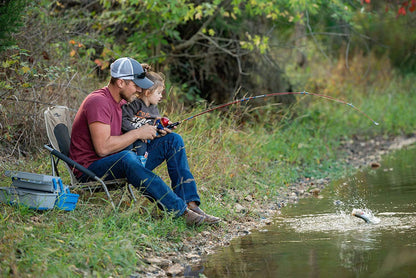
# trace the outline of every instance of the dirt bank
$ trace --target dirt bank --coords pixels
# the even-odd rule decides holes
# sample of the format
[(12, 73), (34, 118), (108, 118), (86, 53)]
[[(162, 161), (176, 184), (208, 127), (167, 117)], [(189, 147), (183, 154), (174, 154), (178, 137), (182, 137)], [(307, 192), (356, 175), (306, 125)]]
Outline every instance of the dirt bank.
[[(280, 208), (286, 204), (296, 202), (301, 198), (315, 196), (332, 181), (328, 178), (316, 180), (312, 178), (303, 178), (293, 184), (281, 189), (279, 193), (280, 199), (271, 201), (259, 200), (247, 196), (241, 204), (234, 204), (236, 205), (232, 208), (240, 213), (238, 219), (224, 219), (221, 225), (215, 228), (209, 227), (194, 238), (184, 238), (182, 248), (176, 252), (164, 254), (157, 254), (150, 250), (145, 256), (144, 260), (147, 264), (140, 266), (139, 270), (131, 277), (180, 277), (189, 276), (190, 265), (197, 265), (204, 256), (214, 252), (218, 248), (229, 245), (230, 241), (234, 238), (249, 234), (251, 230), (256, 230), (272, 223), (273, 216), (280, 213)], [(370, 167), (382, 167), (381, 162), (382, 156), (415, 143), (416, 141), (416, 134), (409, 136), (403, 136), (391, 138), (384, 138), (380, 137), (367, 141), (361, 138), (355, 138), (349, 141), (341, 142), (340, 153), (346, 153), (346, 163), (358, 169)]]

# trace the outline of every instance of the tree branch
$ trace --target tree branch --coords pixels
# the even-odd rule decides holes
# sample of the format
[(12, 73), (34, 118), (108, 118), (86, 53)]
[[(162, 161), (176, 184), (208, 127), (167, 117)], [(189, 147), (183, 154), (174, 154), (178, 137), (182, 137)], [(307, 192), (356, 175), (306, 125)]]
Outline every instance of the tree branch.
[(233, 0), (225, 0), (219, 5), (213, 15), (206, 20), (195, 34), (188, 40), (178, 45), (174, 46), (174, 48), (173, 52), (183, 51), (183, 50), (188, 48), (194, 45), (200, 38), (203, 34), (202, 30), (206, 28), (217, 16), (223, 7), (227, 7), (232, 1)]

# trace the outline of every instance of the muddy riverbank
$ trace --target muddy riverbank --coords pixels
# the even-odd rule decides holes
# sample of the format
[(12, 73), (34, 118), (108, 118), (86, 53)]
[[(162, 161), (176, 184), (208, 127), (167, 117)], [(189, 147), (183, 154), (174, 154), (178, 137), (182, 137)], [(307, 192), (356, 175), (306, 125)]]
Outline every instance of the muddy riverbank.
[[(149, 250), (142, 258), (146, 263), (140, 266), (138, 270), (132, 277), (180, 277), (189, 276), (190, 266), (198, 264), (204, 256), (214, 252), (218, 248), (228, 245), (232, 239), (249, 234), (251, 230), (256, 230), (271, 224), (273, 216), (280, 213), (280, 208), (290, 203), (297, 202), (300, 198), (313, 197), (319, 197), (320, 191), (332, 181), (328, 178), (321, 179), (307, 178), (300, 178), (297, 182), (279, 190), (279, 199), (274, 201), (256, 199), (249, 195), (243, 197), (241, 203), (229, 205), (239, 216), (232, 219), (224, 219), (220, 226), (214, 228), (210, 227), (203, 231), (193, 238), (184, 238), (178, 251), (161, 254)], [(416, 134), (409, 136), (402, 136), (391, 138), (385, 138), (381, 137), (367, 140), (358, 137), (348, 141), (342, 142), (339, 151), (344, 154), (345, 163), (352, 166), (358, 170), (367, 167), (384, 167), (381, 163), (382, 156), (415, 143), (416, 139)]]

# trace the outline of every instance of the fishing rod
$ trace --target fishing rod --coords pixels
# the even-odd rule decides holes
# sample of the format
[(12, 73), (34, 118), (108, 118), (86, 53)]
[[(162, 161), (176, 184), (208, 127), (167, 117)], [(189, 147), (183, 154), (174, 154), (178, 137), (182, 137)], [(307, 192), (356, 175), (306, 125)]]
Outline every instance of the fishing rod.
[(311, 95), (344, 104), (349, 106), (363, 115), (371, 121), (376, 125), (379, 125), (379, 123), (375, 121), (368, 115), (364, 112), (352, 104), (342, 100), (333, 97), (320, 94), (305, 92), (307, 91), (301, 92), (283, 92), (266, 94), (248, 97), (226, 103), (206, 110), (177, 122), (168, 125), (169, 119), (165, 118), (161, 118), (161, 124), (165, 127), (169, 129), (182, 123), (202, 115), (227, 106), (251, 100), (275, 96), (286, 95), (297, 95), (295, 94), (304, 95)]

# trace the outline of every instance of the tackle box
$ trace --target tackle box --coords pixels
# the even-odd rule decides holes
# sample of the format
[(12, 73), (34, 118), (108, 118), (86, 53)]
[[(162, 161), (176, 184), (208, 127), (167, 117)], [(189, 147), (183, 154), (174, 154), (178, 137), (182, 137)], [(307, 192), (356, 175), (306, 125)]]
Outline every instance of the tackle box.
[(0, 196), (0, 200), (5, 203), (12, 204), (21, 204), (33, 209), (44, 210), (53, 209), (58, 195), (57, 193), (45, 192), (27, 189), (11, 187), (2, 187), (0, 190), (1, 191)]
[(11, 204), (22, 204), (31, 208), (41, 210), (46, 210), (56, 208), (68, 211), (74, 210), (79, 197), (79, 195), (77, 194), (70, 193), (69, 187), (63, 184), (61, 178), (53, 176), (23, 172), (10, 171), (6, 171), (4, 175), (11, 177), (12, 181), (11, 187), (0, 187), (0, 202)]
[(71, 211), (75, 209), (79, 196), (79, 194), (69, 193), (63, 193), (59, 195), (58, 196), (55, 204), (56, 208), (67, 211)]
[(64, 187), (60, 178), (58, 183), (59, 185), (60, 192), (57, 197), (55, 205), (58, 209), (67, 210), (65, 211), (70, 211), (74, 210), (79, 197), (79, 194), (70, 193), (70, 191), (68, 187)]
[[(11, 177), (12, 181), (12, 186), (20, 188), (24, 188), (28, 189), (41, 191), (50, 192), (54, 193), (61, 192), (61, 188), (58, 183), (62, 181), (59, 177), (47, 175), (31, 173), (14, 171), (6, 171), (4, 175)], [(68, 187), (64, 187), (64, 189)]]
[(15, 200), (15, 196), (17, 193), (16, 189), (12, 187), (0, 187), (0, 202), (4, 203), (9, 204), (13, 203)]

